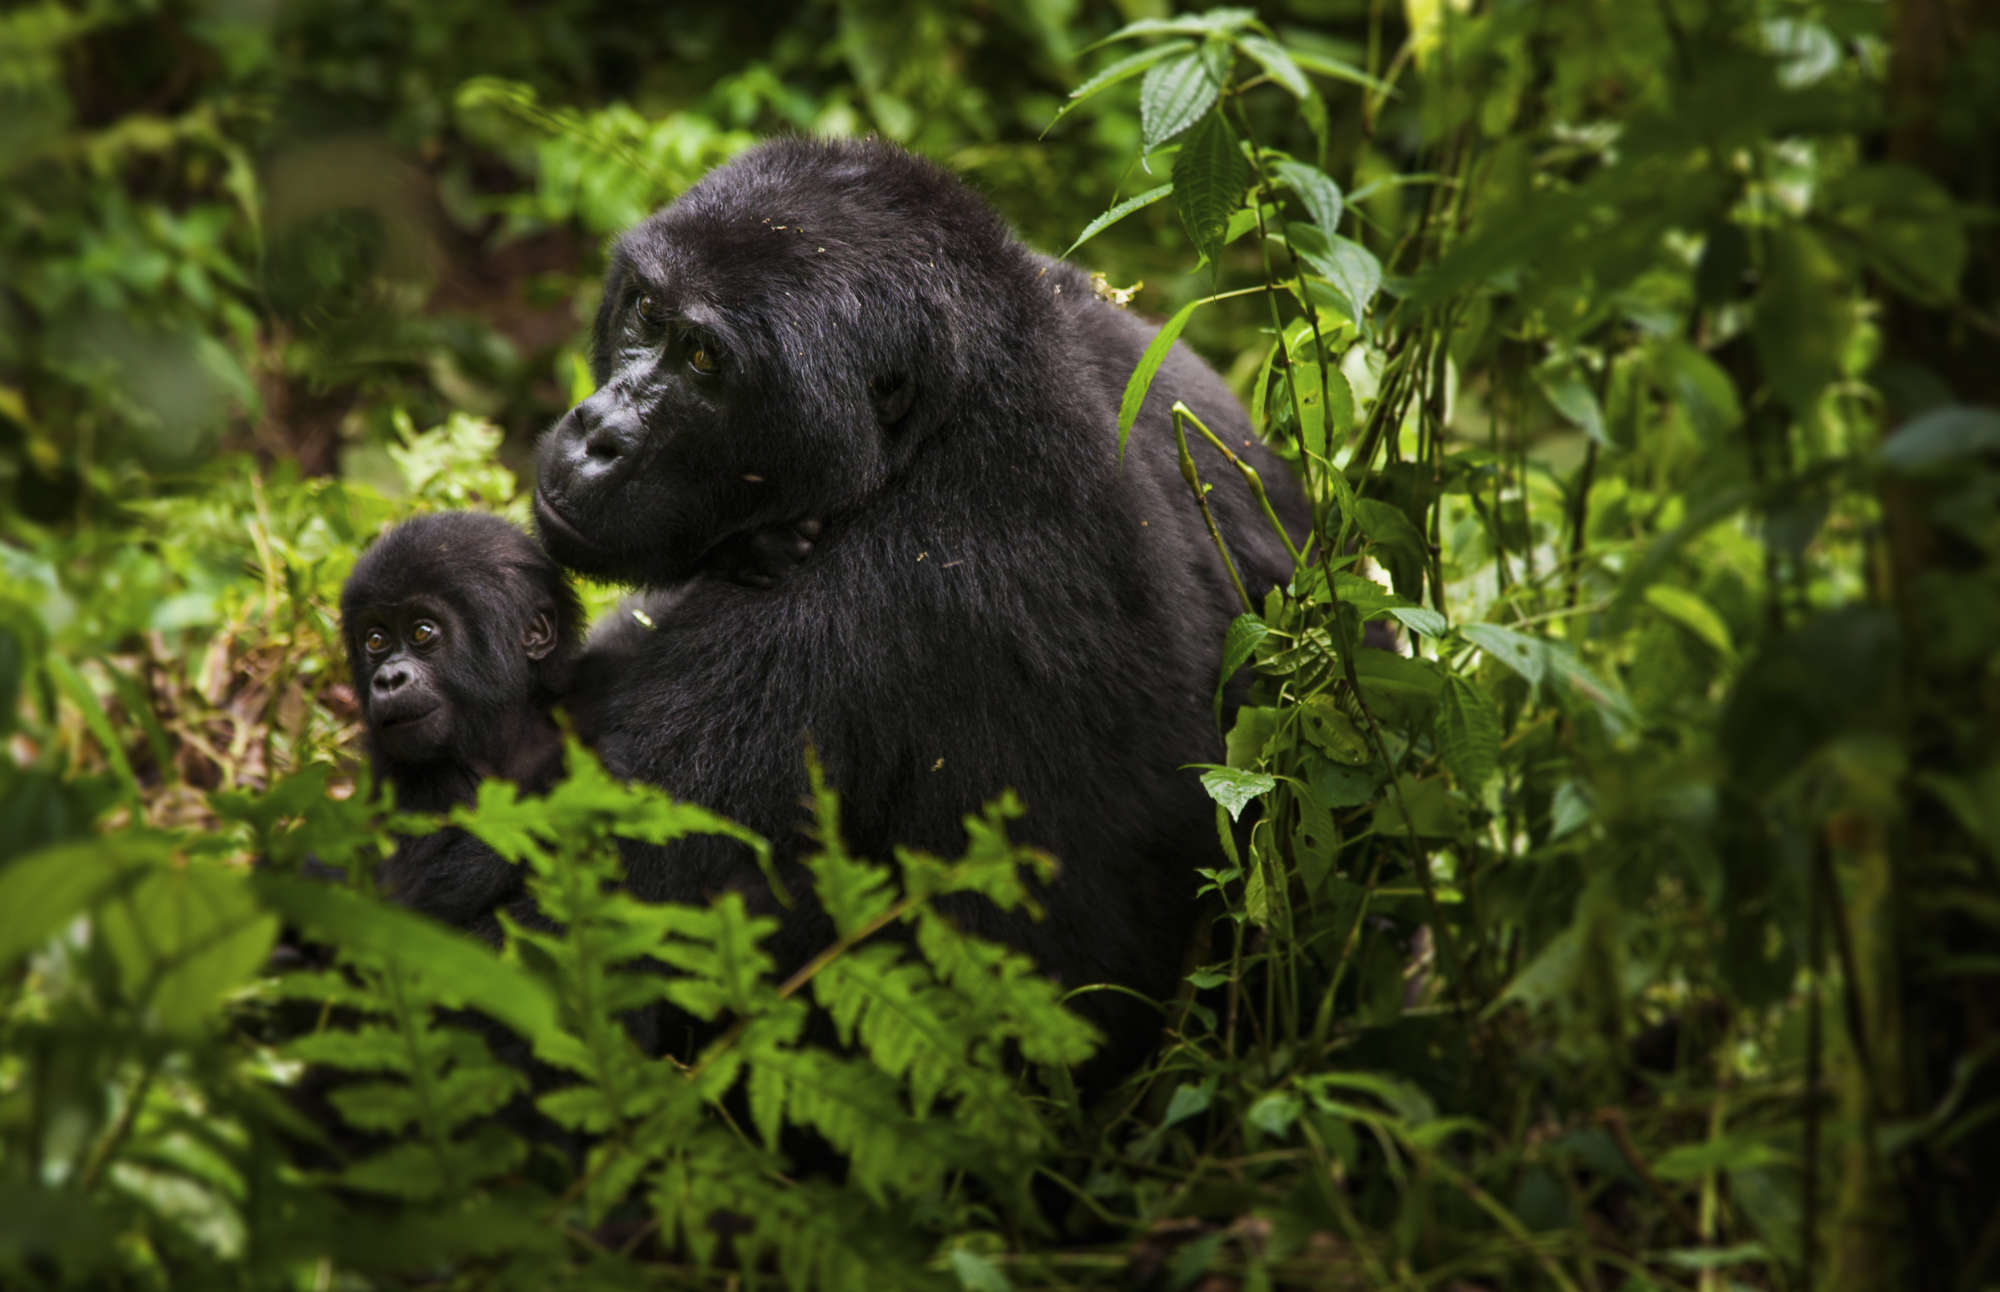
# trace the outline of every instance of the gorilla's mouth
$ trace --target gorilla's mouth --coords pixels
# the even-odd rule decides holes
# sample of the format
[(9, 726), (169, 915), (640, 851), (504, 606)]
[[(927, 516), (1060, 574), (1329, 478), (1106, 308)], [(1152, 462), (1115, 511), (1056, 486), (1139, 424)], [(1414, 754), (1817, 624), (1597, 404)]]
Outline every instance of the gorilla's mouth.
[(380, 716), (377, 723), (378, 729), (384, 732), (405, 728), (424, 721), (437, 711), (435, 706), (411, 712)]
[(584, 535), (548, 500), (543, 491), (538, 488), (533, 494), (532, 507), (538, 525), (546, 531), (551, 532), (562, 542), (591, 553), (603, 553), (601, 545)]

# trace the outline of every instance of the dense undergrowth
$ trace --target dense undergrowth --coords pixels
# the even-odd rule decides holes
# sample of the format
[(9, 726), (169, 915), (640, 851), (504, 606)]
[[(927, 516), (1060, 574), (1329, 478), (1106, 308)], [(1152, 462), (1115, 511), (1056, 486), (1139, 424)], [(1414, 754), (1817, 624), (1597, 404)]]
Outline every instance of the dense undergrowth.
[[(664, 36), (557, 3), (498, 29), (468, 6), (299, 6), (281, 18), (200, 6), (33, 4), (0, 17), (0, 447), (0, 732), (0, 1285), (107, 1288), (452, 1286), (1982, 1288), (2000, 1276), (2000, 903), (2000, 449), (1994, 220), (2000, 28), (1973, 3), (1410, 4), (1146, 16), (1062, 5), (804, 6), (775, 39), (713, 14)], [(813, 883), (838, 935), (803, 971), (780, 980), (740, 902), (650, 908), (617, 892), (611, 840), (734, 828), (573, 758), (576, 774), (544, 800), (494, 785), (457, 819), (524, 866), (562, 934), (513, 928), (501, 953), (373, 899), (367, 873), (389, 826), (361, 783), (332, 607), (359, 547), (416, 508), (476, 506), (515, 515), (521, 446), (573, 396), (596, 240), (767, 131), (879, 129), (966, 170), (1037, 243), (1095, 265), (1217, 362), (1304, 477), (1321, 523), (1289, 587), (1243, 609), (1217, 660), (1255, 680), (1204, 783), (1217, 803), (1216, 938), (1164, 1018), (1157, 1055), (1110, 1099), (1080, 1107), (1066, 1075), (1095, 1039), (1019, 956), (958, 933), (931, 902), (956, 891), (1014, 904), (1052, 860), (1007, 845), (1004, 785), (958, 858), (847, 856), (832, 795), (820, 794)], [(619, 1020), (658, 995), (716, 1026), (698, 1053), (656, 1057)], [(267, 965), (285, 924), (335, 958), (282, 974)], [(350, 873), (345, 889), (297, 877), (307, 852)], [(299, 1114), (300, 1080), (347, 1125)], [(846, 1175), (794, 1169), (833, 1148)]]

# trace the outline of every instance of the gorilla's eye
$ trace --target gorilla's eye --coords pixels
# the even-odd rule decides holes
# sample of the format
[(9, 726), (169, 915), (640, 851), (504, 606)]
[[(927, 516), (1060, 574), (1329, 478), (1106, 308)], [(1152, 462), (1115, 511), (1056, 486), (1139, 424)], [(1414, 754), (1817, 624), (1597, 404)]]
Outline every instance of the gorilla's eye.
[(699, 338), (691, 338), (688, 344), (687, 363), (697, 373), (704, 376), (712, 376), (719, 372), (721, 364), (721, 350), (712, 343)]
[(420, 620), (415, 623), (410, 634), (410, 639), (413, 644), (420, 646), (431, 644), (439, 635), (439, 631), (436, 625), (428, 620)]
[(380, 654), (388, 648), (389, 642), (388, 635), (380, 628), (369, 629), (364, 639), (364, 646), (369, 654)]
[(651, 327), (657, 328), (665, 325), (667, 318), (665, 307), (658, 298), (650, 294), (640, 295), (636, 303), (635, 310), (642, 322)]

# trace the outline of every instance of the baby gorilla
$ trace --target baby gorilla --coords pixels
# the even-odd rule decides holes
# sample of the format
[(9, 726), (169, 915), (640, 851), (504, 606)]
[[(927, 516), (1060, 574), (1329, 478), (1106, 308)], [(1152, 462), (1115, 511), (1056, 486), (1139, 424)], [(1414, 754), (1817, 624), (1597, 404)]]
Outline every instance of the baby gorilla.
[[(437, 813), (473, 800), (480, 780), (491, 777), (509, 780), (528, 792), (545, 789), (563, 774), (562, 739), (552, 711), (567, 690), (581, 635), (582, 608), (564, 573), (534, 540), (497, 516), (460, 511), (416, 517), (385, 534), (360, 558), (341, 596), (342, 626), (374, 774), (391, 785), (400, 809)], [(527, 912), (522, 873), (464, 830), (448, 827), (424, 836), (404, 838), (378, 873), (382, 888), (397, 901), (498, 943), (497, 911), (512, 904)]]
[[(441, 813), (473, 801), (482, 778), (505, 779), (530, 792), (545, 790), (563, 774), (563, 745), (552, 710), (566, 695), (581, 638), (582, 610), (564, 572), (534, 540), (499, 517), (469, 511), (417, 516), (386, 533), (362, 555), (341, 594), (342, 627), (375, 778), (393, 785), (396, 805), (403, 810)], [(403, 839), (377, 873), (381, 888), (398, 902), (499, 943), (498, 910), (505, 908), (519, 920), (533, 917), (520, 869), (456, 826)], [(749, 587), (770, 588), (810, 553), (820, 525), (809, 520), (743, 534), (711, 551), (703, 573)]]

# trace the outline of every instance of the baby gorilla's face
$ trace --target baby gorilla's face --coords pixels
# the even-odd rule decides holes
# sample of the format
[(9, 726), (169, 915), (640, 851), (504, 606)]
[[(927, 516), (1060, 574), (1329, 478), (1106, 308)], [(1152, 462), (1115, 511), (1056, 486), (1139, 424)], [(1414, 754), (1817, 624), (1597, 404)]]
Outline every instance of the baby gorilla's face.
[(384, 758), (395, 763), (428, 763), (447, 754), (459, 725), (458, 700), (478, 682), (477, 650), (466, 623), (445, 601), (422, 596), (393, 606), (367, 606), (355, 628), (358, 664), (357, 691), (376, 751)]

